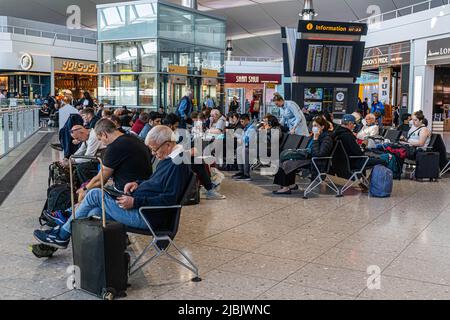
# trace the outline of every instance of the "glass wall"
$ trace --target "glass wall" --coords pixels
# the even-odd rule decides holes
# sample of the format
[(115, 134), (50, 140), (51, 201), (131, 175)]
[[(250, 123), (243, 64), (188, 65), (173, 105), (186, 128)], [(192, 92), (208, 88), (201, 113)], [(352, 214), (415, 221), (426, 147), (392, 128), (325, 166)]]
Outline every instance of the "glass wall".
[[(159, 105), (167, 108), (174, 107), (187, 90), (193, 90), (196, 105), (201, 106), (204, 94), (210, 94), (219, 104), (223, 97), (224, 52), (226, 44), (226, 25), (225, 21), (197, 11), (155, 0), (135, 2), (137, 3), (98, 6), (98, 33), (100, 74), (99, 79), (99, 99), (104, 103), (118, 106), (125, 105), (156, 109)], [(204, 80), (203, 70), (208, 69), (208, 80)]]

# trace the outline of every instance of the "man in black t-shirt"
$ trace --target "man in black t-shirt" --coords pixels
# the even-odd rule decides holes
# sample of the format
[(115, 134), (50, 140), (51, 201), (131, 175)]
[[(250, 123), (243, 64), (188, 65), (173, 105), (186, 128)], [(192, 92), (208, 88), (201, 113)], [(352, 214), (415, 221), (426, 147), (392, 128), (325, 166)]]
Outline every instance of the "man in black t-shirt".
[[(122, 191), (126, 184), (133, 181), (146, 180), (151, 176), (152, 172), (151, 155), (147, 147), (136, 137), (124, 134), (117, 130), (116, 126), (111, 120), (105, 119), (101, 119), (97, 123), (94, 129), (98, 139), (102, 141), (107, 147), (103, 161), (103, 174), (105, 183), (112, 176), (115, 188)], [(89, 182), (83, 189), (78, 190), (79, 198), (80, 202), (88, 190), (100, 187), (101, 183), (100, 173)]]

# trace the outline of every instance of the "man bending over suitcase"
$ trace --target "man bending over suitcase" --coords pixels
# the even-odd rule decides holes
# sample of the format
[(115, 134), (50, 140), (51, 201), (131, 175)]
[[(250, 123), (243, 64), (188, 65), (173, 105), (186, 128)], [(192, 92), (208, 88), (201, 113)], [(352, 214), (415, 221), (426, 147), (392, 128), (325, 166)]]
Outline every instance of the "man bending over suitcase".
[[(160, 161), (154, 173), (148, 181), (127, 183), (124, 189), (125, 195), (115, 198), (105, 192), (105, 204), (106, 218), (134, 228), (147, 229), (146, 223), (140, 217), (138, 209), (144, 206), (161, 206), (176, 205), (189, 181), (191, 173), (189, 165), (183, 164), (180, 160), (183, 156), (183, 147), (176, 144), (176, 138), (172, 130), (165, 126), (156, 126), (149, 133), (145, 142), (151, 151)], [(58, 226), (53, 229), (45, 231), (35, 229), (34, 236), (40, 243), (57, 248), (67, 248), (71, 234), (72, 216), (62, 227)], [(101, 216), (102, 212), (101, 189), (93, 189), (88, 192), (76, 211), (76, 218), (84, 218), (94, 216)]]

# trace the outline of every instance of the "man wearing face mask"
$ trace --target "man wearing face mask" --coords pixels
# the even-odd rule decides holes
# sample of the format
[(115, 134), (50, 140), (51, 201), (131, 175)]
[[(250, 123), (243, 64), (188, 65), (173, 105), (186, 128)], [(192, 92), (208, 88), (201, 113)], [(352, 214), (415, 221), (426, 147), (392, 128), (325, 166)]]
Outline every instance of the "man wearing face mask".
[[(124, 188), (124, 195), (115, 198), (109, 194), (105, 194), (106, 219), (119, 222), (130, 227), (142, 229), (146, 229), (147, 225), (139, 214), (139, 208), (146, 206), (165, 206), (176, 205), (188, 183), (191, 173), (189, 165), (183, 163), (183, 147), (176, 144), (174, 133), (171, 129), (165, 126), (156, 126), (151, 130), (146, 139), (145, 144), (151, 150), (152, 154), (160, 160), (155, 173), (147, 180), (127, 183)], [(70, 242), (72, 216), (64, 225), (47, 231), (37, 230), (33, 234), (40, 243), (65, 250)], [(76, 211), (76, 219), (102, 215), (102, 191), (96, 188), (90, 191)]]

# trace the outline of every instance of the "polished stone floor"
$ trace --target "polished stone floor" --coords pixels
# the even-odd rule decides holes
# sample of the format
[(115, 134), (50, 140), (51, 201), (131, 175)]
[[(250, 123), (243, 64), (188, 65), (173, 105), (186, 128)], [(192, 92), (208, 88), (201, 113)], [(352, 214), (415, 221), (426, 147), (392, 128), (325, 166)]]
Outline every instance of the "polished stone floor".
[[(200, 205), (185, 207), (176, 241), (199, 266), (203, 282), (191, 283), (192, 274), (164, 257), (131, 277), (127, 299), (379, 299), (450, 299), (450, 180), (449, 175), (437, 183), (422, 183), (405, 180), (395, 183), (393, 197), (385, 199), (370, 198), (356, 189), (350, 189), (344, 198), (336, 198), (324, 191), (304, 201), (299, 194), (274, 198), (270, 179), (256, 176), (252, 183), (225, 180), (221, 190), (228, 198), (221, 201), (202, 201)], [(66, 285), (67, 278), (66, 269), (72, 262), (71, 249), (58, 251), (52, 259), (36, 259), (27, 247), (34, 242), (32, 231), (38, 227), (37, 218), (45, 200), (49, 162), (58, 158), (60, 154), (47, 146), (31, 166), (0, 208), (0, 299), (96, 299), (80, 291), (70, 291)], [(144, 248), (145, 238), (131, 237), (133, 251)], [(379, 287), (370, 281), (370, 270), (380, 270)]]

